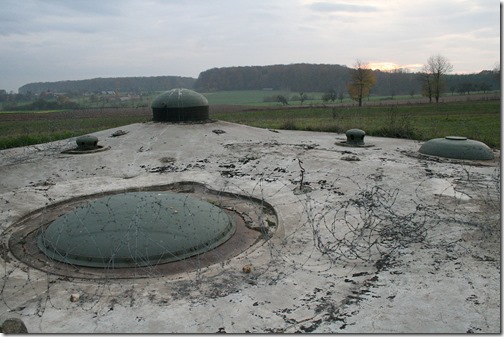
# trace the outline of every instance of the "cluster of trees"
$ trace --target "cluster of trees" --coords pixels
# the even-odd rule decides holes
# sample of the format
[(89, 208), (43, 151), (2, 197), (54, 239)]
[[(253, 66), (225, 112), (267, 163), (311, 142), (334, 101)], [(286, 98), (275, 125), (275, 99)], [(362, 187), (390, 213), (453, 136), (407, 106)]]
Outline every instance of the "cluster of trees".
[[(430, 57), (416, 76), (420, 85), (422, 95), (429, 98), (429, 103), (434, 98), (437, 104), (442, 94), (449, 90), (452, 94), (456, 91), (462, 94), (469, 93), (472, 91), (481, 91), (486, 92), (493, 89), (491, 83), (500, 80), (500, 65), (498, 65), (491, 71), (483, 71), (478, 74), (462, 75), (455, 75), (450, 77), (448, 74), (453, 70), (453, 66), (447, 58), (442, 55), (438, 54)], [(362, 62), (358, 61), (357, 62), (352, 73), (352, 80), (348, 86), (348, 92), (351, 98), (358, 102), (361, 107), (363, 97), (367, 97), (371, 89), (376, 84), (376, 77), (372, 71), (368, 69)]]
[(133, 93), (162, 91), (180, 87), (187, 88), (193, 88), (196, 79), (190, 77), (168, 76), (156, 76), (154, 77), (130, 77), (108, 78), (99, 78), (83, 80), (60, 81), (54, 82), (41, 82), (26, 84), (18, 89), (20, 94), (28, 94), (26, 93), (39, 94), (45, 92), (70, 93), (76, 94), (93, 93), (99, 93), (103, 91), (113, 91)]
[(451, 94), (457, 93), (462, 94), (467, 94), (474, 91), (480, 91), (485, 93), (489, 91), (499, 89), (500, 79), (500, 66), (497, 64), (493, 70), (485, 70), (477, 74), (467, 74), (461, 75), (455, 74), (446, 76), (446, 86)]
[[(421, 91), (423, 95), (429, 98), (429, 102), (432, 102), (432, 98), (434, 98), (437, 104), (442, 93), (446, 91), (446, 82), (445, 78), (447, 74), (453, 70), (453, 65), (443, 56), (438, 54), (430, 57), (422, 68), (422, 70), (418, 75), (418, 79), (421, 85)], [(351, 82), (347, 85), (349, 95), (353, 100), (357, 101), (359, 106), (362, 106), (362, 100), (369, 95), (371, 88), (376, 84), (376, 77), (372, 70), (368, 69), (366, 65), (358, 60), (355, 65), (351, 73), (352, 77)]]
[[(325, 92), (322, 98), (325, 102), (340, 100), (349, 96), (361, 105), (364, 98), (370, 95), (384, 96), (392, 98), (397, 95), (412, 95), (421, 94), (438, 103), (441, 94), (447, 92), (464, 94), (473, 91), (500, 90), (500, 65), (492, 70), (486, 70), (476, 74), (449, 74), (454, 68), (447, 59), (440, 55), (434, 55), (428, 59), (421, 72), (413, 73), (404, 68), (391, 71), (370, 70), (364, 62), (358, 60), (352, 68), (341, 65), (317, 64), (301, 64), (215, 68), (204, 71), (197, 78), (173, 76), (141, 77), (99, 78), (85, 80), (33, 83), (27, 84), (19, 88), (19, 94), (10, 93), (0, 90), (0, 102), (8, 102), (14, 109), (18, 101), (36, 101), (33, 109), (54, 109), (48, 106), (48, 98), (43, 95), (64, 93), (67, 97), (114, 92), (130, 93), (140, 97), (144, 94), (180, 87), (191, 88), (201, 92), (229, 90), (257, 90), (266, 89), (288, 91), (299, 93), (295, 100), (302, 102), (310, 99), (304, 92)], [(67, 109), (69, 102), (56, 102), (50, 103)], [(272, 97), (271, 99), (286, 104), (287, 100), (282, 97)]]
[(340, 65), (316, 64), (306, 64), (302, 64), (259, 66), (232, 67), (220, 68), (215, 68), (201, 72), (193, 87), (197, 90), (206, 92), (209, 91), (232, 90), (258, 90), (268, 88), (297, 92), (324, 91), (328, 88), (344, 88), (349, 78), (348, 68)]
[(35, 95), (30, 92), (22, 94), (19, 93), (9, 92), (3, 89), (0, 89), (0, 103), (8, 102), (11, 103), (19, 102), (24, 101), (31, 101), (35, 99), (36, 99), (36, 95)]
[(453, 69), (446, 58), (440, 55), (434, 55), (428, 61), (420, 73), (413, 73), (405, 69), (398, 69), (391, 71), (369, 70), (364, 62), (358, 61), (352, 69), (341, 65), (313, 64), (302, 64), (238, 67), (214, 68), (201, 73), (194, 85), (195, 89), (203, 92), (225, 90), (250, 90), (271, 89), (298, 92), (324, 92), (323, 100), (328, 101), (342, 100), (345, 95), (349, 95), (362, 105), (362, 98), (371, 94), (381, 96), (387, 96), (393, 98), (397, 95), (410, 95), (423, 94), (431, 99), (439, 100), (440, 93), (451, 92), (467, 92), (467, 88), (484, 91), (500, 89), (500, 77), (495, 75), (495, 71), (483, 71), (477, 74), (452, 75), (448, 73)]
[[(446, 57), (438, 54), (428, 58), (427, 62), (423, 66), (421, 71), (415, 75), (421, 87), (422, 95), (429, 98), (430, 104), (434, 98), (437, 104), (442, 94), (448, 91), (448, 74), (453, 70), (453, 66)], [(349, 96), (361, 106), (363, 98), (369, 96), (371, 90), (377, 81), (375, 74), (372, 70), (368, 69), (366, 65), (360, 61), (357, 61), (351, 73), (351, 80), (347, 87)], [(478, 84), (462, 80), (456, 85), (453, 84), (454, 80), (458, 79), (464, 75), (459, 75), (451, 78), (452, 85), (449, 87), (452, 94), (456, 90), (460, 93), (468, 93), (474, 90), (480, 90), (484, 92), (492, 89), (490, 82), (500, 79), (500, 66), (496, 66), (493, 71), (484, 71), (480, 73), (479, 79), (484, 78), (487, 80)], [(330, 96), (330, 100), (334, 100), (334, 96)], [(475, 73), (469, 76), (475, 77)]]
[(283, 104), (284, 105), (288, 105), (288, 102), (291, 101), (300, 102), (302, 105), (305, 101), (316, 100), (320, 97), (316, 97), (303, 92), (299, 92), (301, 93), (295, 93), (291, 95), (288, 97), (285, 95), (275, 95), (267, 96), (263, 97), (263, 102), (278, 102)]
[(32, 102), (28, 104), (18, 105), (17, 102), (13, 102), (3, 105), (2, 109), (6, 111), (13, 111), (36, 110), (34, 111), (43, 110), (48, 110), (71, 109), (76, 109), (80, 107), (76, 102), (72, 101), (66, 97), (62, 96), (65, 99), (51, 100), (47, 100), (43, 98), (39, 98)]

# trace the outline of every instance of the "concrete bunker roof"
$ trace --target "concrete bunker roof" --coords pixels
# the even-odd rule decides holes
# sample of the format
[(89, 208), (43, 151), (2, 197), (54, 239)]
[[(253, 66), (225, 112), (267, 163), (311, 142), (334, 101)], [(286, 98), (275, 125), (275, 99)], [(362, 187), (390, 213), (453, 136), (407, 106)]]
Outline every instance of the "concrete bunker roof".
[[(5, 277), (2, 283), (3, 319), (14, 315), (22, 317), (30, 333), (66, 333), (73, 331), (84, 333), (181, 333), (242, 332), (384, 333), (412, 331), (426, 333), (478, 331), (484, 333), (496, 333), (501, 328), (499, 311), (500, 213), (499, 183), (500, 179), (500, 151), (494, 149), (495, 159), (486, 163), (462, 163), (449, 160), (418, 160), (419, 141), (369, 137), (374, 147), (340, 148), (335, 142), (346, 139), (345, 134), (260, 129), (218, 121), (185, 125), (170, 123), (139, 123), (120, 127), (128, 133), (120, 137), (110, 137), (117, 129), (94, 133), (111, 151), (80, 156), (61, 155), (61, 148), (75, 144), (73, 139), (31, 147), (3, 150), (0, 159), (0, 224), (4, 243), (11, 249), (1, 256)], [(59, 212), (59, 204), (94, 195), (99, 197), (120, 191), (142, 191), (174, 185), (171, 190), (190, 194), (186, 181), (201, 183), (203, 196), (207, 187), (215, 192), (210, 200), (219, 202), (228, 194), (239, 195), (241, 200), (256, 198), (260, 207), (263, 200), (271, 205), (278, 216), (275, 227), (268, 224), (269, 211), (247, 205), (234, 219), (253, 214), (254, 231), (246, 248), (207, 264), (200, 257), (179, 261), (184, 267), (171, 273), (147, 268), (125, 268), (144, 276), (124, 277), (112, 267), (94, 278), (88, 268), (78, 268), (81, 275), (60, 270), (62, 263), (44, 260), (31, 263), (18, 257), (31, 253), (30, 242), (21, 241), (29, 231), (37, 232), (49, 217)], [(417, 239), (419, 231), (406, 230), (414, 225), (428, 232), (423, 241), (398, 241), (397, 245), (384, 236), (384, 243), (392, 242), (395, 255), (380, 255), (366, 260), (334, 259), (317, 248), (319, 241), (328, 247), (339, 238), (352, 239), (352, 233), (368, 224), (371, 214), (388, 215), (376, 229), (391, 228), (398, 239)], [(262, 240), (264, 227), (276, 229), (268, 241)], [(306, 194), (293, 193), (303, 184), (312, 187)], [(222, 206), (236, 208), (234, 198)], [(81, 300), (74, 302), (69, 299), (72, 294), (80, 295)], [(345, 320), (334, 320), (336, 309)], [(238, 233), (219, 247), (241, 237)]]

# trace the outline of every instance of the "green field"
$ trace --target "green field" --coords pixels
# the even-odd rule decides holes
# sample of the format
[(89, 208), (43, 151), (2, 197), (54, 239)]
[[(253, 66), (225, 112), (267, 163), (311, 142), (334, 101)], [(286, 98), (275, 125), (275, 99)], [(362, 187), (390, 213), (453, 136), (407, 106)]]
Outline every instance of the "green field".
[[(300, 105), (299, 97), (299, 93), (275, 90), (246, 90), (244, 91), (223, 91), (206, 93), (202, 93), (207, 99), (210, 105), (231, 104), (243, 105), (262, 106), (270, 107), (271, 106), (279, 106), (282, 104), (277, 101), (276, 96), (281, 95), (288, 99), (289, 103), (295, 105)], [(306, 93), (311, 99), (304, 101), (304, 105), (314, 104), (318, 104), (322, 103), (321, 97), (323, 93), (313, 92), (315, 93)]]
[[(275, 90), (239, 90), (235, 91), (222, 91), (202, 93), (207, 99), (210, 105), (223, 104), (254, 105), (252, 106), (277, 106), (282, 105), (275, 99), (279, 94), (287, 98), (290, 105), (301, 105), (299, 98), (300, 93), (287, 91)], [(303, 93), (309, 98), (303, 102), (304, 106), (324, 104), (322, 97), (324, 93), (322, 92), (307, 92)], [(366, 99), (367, 102), (375, 102), (391, 98), (388, 97), (372, 96)], [(422, 96), (418, 95), (412, 96), (407, 96), (397, 96), (393, 98), (396, 100), (405, 100), (415, 98), (421, 98)], [(346, 93), (344, 98), (341, 103), (340, 100), (336, 100), (333, 104), (346, 103), (351, 103), (353, 102)]]
[(481, 141), (492, 147), (500, 148), (500, 100), (487, 101), (459, 102), (448, 103), (408, 105), (356, 107), (298, 108), (289, 108), (267, 109), (260, 111), (243, 111), (220, 113), (213, 113), (211, 118), (263, 128), (337, 132), (343, 133), (350, 128), (359, 128), (365, 130), (367, 135), (424, 140), (452, 135), (458, 135)]
[[(500, 99), (472, 101), (465, 99), (454, 102), (434, 104), (409, 104), (404, 100), (395, 105), (371, 105), (360, 107), (337, 103), (326, 107), (318, 101), (307, 101), (301, 106), (297, 102), (283, 108), (278, 102), (263, 102), (264, 97), (285, 94), (280, 91), (233, 91), (205, 94), (212, 106), (211, 118), (263, 128), (318, 131), (343, 133), (350, 128), (359, 128), (364, 130), (367, 135), (424, 140), (452, 135), (464, 136), (481, 141), (494, 148), (500, 148)], [(120, 108), (118, 109), (100, 109), (60, 112), (30, 113), (0, 113), (0, 149), (30, 145), (68, 138), (138, 122), (148, 122), (152, 116), (149, 108)], [(317, 93), (307, 93), (318, 98)], [(236, 109), (235, 105), (246, 105)], [(384, 98), (373, 98), (376, 101)], [(291, 96), (296, 93), (287, 93)], [(253, 106), (246, 110), (249, 105)], [(231, 105), (227, 107), (222, 104)]]
[(10, 148), (44, 143), (78, 136), (91, 133), (98, 131), (135, 123), (149, 121), (152, 116), (97, 116), (93, 118), (88, 117), (84, 118), (53, 119), (49, 118), (46, 120), (31, 120), (27, 119), (12, 121), (0, 121), (0, 150)]

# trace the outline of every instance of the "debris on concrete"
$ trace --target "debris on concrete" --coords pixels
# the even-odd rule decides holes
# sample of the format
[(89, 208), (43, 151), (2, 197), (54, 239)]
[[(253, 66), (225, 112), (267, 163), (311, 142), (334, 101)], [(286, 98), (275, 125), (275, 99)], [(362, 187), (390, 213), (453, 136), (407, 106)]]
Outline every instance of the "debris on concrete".
[(124, 135), (128, 133), (128, 131), (126, 131), (119, 129), (121, 130), (118, 130), (113, 133), (112, 133), (111, 137), (118, 137)]
[(4, 334), (24, 334), (28, 333), (28, 331), (24, 323), (21, 319), (17, 318), (9, 318), (4, 321), (0, 327), (0, 332)]

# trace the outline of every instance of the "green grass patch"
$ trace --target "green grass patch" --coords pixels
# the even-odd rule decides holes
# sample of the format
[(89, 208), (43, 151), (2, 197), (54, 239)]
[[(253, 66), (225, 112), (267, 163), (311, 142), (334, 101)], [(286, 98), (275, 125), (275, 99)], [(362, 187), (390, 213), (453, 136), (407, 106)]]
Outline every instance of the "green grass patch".
[[(303, 107), (271, 107), (259, 110), (228, 112), (212, 112), (211, 118), (262, 128), (332, 132), (342, 133), (351, 128), (362, 128), (367, 135), (424, 140), (452, 135), (462, 136), (481, 141), (494, 148), (500, 148), (500, 100), (489, 100), (487, 101), (465, 101), (449, 103), (382, 106), (346, 107), (311, 107), (307, 105)], [(121, 109), (117, 115), (99, 115), (82, 118), (74, 116), (53, 118), (50, 114), (41, 118), (0, 121), (0, 149), (31, 145), (69, 138), (130, 124), (151, 121), (151, 114), (126, 116)], [(246, 94), (243, 93), (241, 100), (246, 101)], [(258, 91), (270, 95), (272, 91)], [(248, 99), (253, 99), (251, 93)]]
[[(287, 91), (275, 90), (238, 90), (236, 91), (221, 91), (202, 93), (207, 99), (210, 105), (227, 104), (262, 106), (279, 106), (282, 104), (275, 100), (278, 95), (286, 97), (290, 104), (295, 105), (302, 104), (299, 100), (299, 93)], [(321, 98), (323, 93), (317, 92), (307, 92), (306, 95), (310, 98), (304, 101), (303, 105), (315, 104), (319, 104), (322, 102)]]
[[(355, 102), (349, 98), (345, 91), (342, 102), (338, 99), (333, 102), (325, 102), (321, 99), (325, 92), (305, 92), (308, 98), (301, 104), (299, 97), (300, 93), (286, 90), (238, 90), (234, 91), (219, 91), (202, 93), (207, 99), (210, 105), (227, 104), (247, 105), (256, 106), (269, 106), (267, 107), (279, 106), (282, 104), (275, 100), (276, 96), (281, 95), (287, 98), (289, 105), (301, 105), (305, 106), (327, 104), (331, 105), (344, 103), (346, 104)], [(390, 96), (371, 96), (364, 99), (364, 102), (378, 102), (392, 99)], [(402, 96), (394, 96), (393, 99), (397, 101), (404, 100), (408, 100), (414, 98), (422, 98), (422, 95), (404, 95)]]
[(98, 131), (135, 123), (145, 122), (151, 120), (150, 116), (117, 116), (112, 117), (80, 118), (37, 120), (4, 121), (0, 123), (0, 150), (15, 147), (32, 145), (74, 137)]
[(471, 139), (482, 141), (491, 147), (500, 148), (500, 100), (480, 101), (409, 105), (354, 107), (302, 108), (287, 108), (223, 113), (213, 112), (211, 118), (263, 128), (313, 131), (336, 132), (343, 132), (352, 128), (359, 128), (364, 130), (367, 135), (422, 140), (443, 137), (450, 135), (465, 136)]

